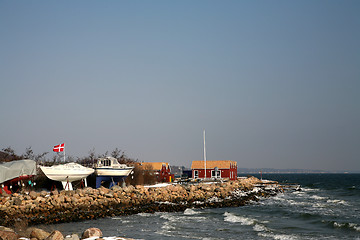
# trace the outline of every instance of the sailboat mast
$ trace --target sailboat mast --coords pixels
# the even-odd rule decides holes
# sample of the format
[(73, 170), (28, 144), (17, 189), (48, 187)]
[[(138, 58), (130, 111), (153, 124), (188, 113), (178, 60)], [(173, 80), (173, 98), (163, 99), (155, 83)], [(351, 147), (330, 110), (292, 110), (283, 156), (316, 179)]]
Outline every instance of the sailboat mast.
[(205, 180), (207, 177), (206, 170), (207, 172), (206, 167), (206, 152), (205, 137), (205, 129), (203, 132), (204, 147), (204, 163), (205, 175)]

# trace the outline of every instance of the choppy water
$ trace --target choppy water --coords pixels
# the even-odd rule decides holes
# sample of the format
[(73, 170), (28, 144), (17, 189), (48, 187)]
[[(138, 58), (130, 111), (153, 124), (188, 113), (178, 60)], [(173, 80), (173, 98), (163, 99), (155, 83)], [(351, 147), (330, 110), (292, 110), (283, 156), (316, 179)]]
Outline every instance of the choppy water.
[(105, 237), (118, 236), (140, 239), (360, 239), (360, 174), (264, 174), (263, 178), (284, 182), (301, 184), (303, 191), (288, 192), (241, 207), (210, 209), (188, 209), (183, 212), (173, 213), (140, 214), (129, 216), (124, 216), (74, 223), (59, 224), (47, 226), (48, 230), (57, 229), (66, 234), (75, 233), (81, 234), (84, 230), (90, 227), (97, 227), (101, 229)]

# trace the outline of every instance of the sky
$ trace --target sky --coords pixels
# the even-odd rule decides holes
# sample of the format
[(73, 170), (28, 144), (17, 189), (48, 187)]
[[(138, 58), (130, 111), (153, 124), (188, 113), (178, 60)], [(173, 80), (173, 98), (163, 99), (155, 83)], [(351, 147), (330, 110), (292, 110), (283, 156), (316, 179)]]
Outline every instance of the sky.
[(206, 130), (206, 144), (207, 160), (236, 160), (239, 168), (289, 168), (352, 171), (360, 171), (360, 1), (343, 0), (293, 1), (215, 1), (209, 0), (185, 1), (83, 1), (0, 1), (0, 148), (12, 147), (19, 155), (29, 146), (36, 153), (49, 152), (48, 157), (53, 157), (52, 146), (65, 142), (67, 156), (86, 157), (93, 148), (98, 155), (117, 148), (124, 151), (127, 156), (140, 161), (163, 162), (190, 167), (192, 160), (203, 160), (203, 131)]

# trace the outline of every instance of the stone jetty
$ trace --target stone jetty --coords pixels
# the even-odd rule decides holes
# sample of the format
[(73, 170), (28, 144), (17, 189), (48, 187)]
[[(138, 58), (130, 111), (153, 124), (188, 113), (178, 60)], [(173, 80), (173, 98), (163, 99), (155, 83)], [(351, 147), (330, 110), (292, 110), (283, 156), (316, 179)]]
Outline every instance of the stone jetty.
[(49, 232), (45, 231), (41, 229), (32, 227), (25, 230), (17, 234), (13, 229), (1, 226), (0, 227), (0, 240), (16, 240), (20, 239), (25, 240), (81, 240), (89, 239), (95, 240), (93, 239), (116, 240), (132, 240), (131, 238), (117, 237), (111, 237), (109, 238), (103, 237), (103, 234), (101, 230), (97, 228), (91, 228), (87, 229), (83, 232), (81, 236), (74, 234), (64, 236), (60, 231), (56, 230)]
[(49, 192), (45, 191), (37, 192), (32, 191), (0, 197), (0, 226), (29, 226), (39, 224), (46, 224), (77, 221), (100, 218), (110, 216), (117, 216), (133, 214), (143, 212), (150, 213), (162, 211), (172, 212), (175, 211), (183, 211), (187, 208), (209, 208), (233, 206), (240, 206), (244, 205), (250, 201), (258, 201), (259, 197), (265, 197), (276, 194), (280, 189), (276, 183), (262, 187), (258, 187), (262, 182), (258, 179), (254, 177), (233, 181), (208, 183), (185, 184), (187, 185), (173, 184), (163, 187), (129, 186), (122, 188), (116, 185), (111, 189), (101, 187), (97, 189), (89, 188), (79, 189), (71, 191), (60, 191), (56, 190)]

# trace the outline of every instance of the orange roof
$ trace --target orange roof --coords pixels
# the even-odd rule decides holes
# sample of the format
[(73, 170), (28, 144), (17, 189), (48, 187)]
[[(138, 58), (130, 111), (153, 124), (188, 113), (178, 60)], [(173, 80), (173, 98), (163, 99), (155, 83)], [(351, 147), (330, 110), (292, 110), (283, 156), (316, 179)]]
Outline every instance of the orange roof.
[[(237, 165), (237, 163), (236, 161), (226, 160), (220, 160), (212, 161), (214, 160), (210, 160), (206, 161), (206, 168), (208, 169), (212, 169), (216, 167), (220, 169), (226, 169), (230, 168), (230, 164), (234, 164)], [(204, 161), (202, 160), (200, 161), (192, 161), (192, 164), (191, 169), (204, 169)]]
[(143, 162), (142, 165), (145, 169), (147, 166), (152, 167), (153, 170), (161, 170), (163, 165), (165, 164), (167, 169), (169, 164), (165, 162)]

